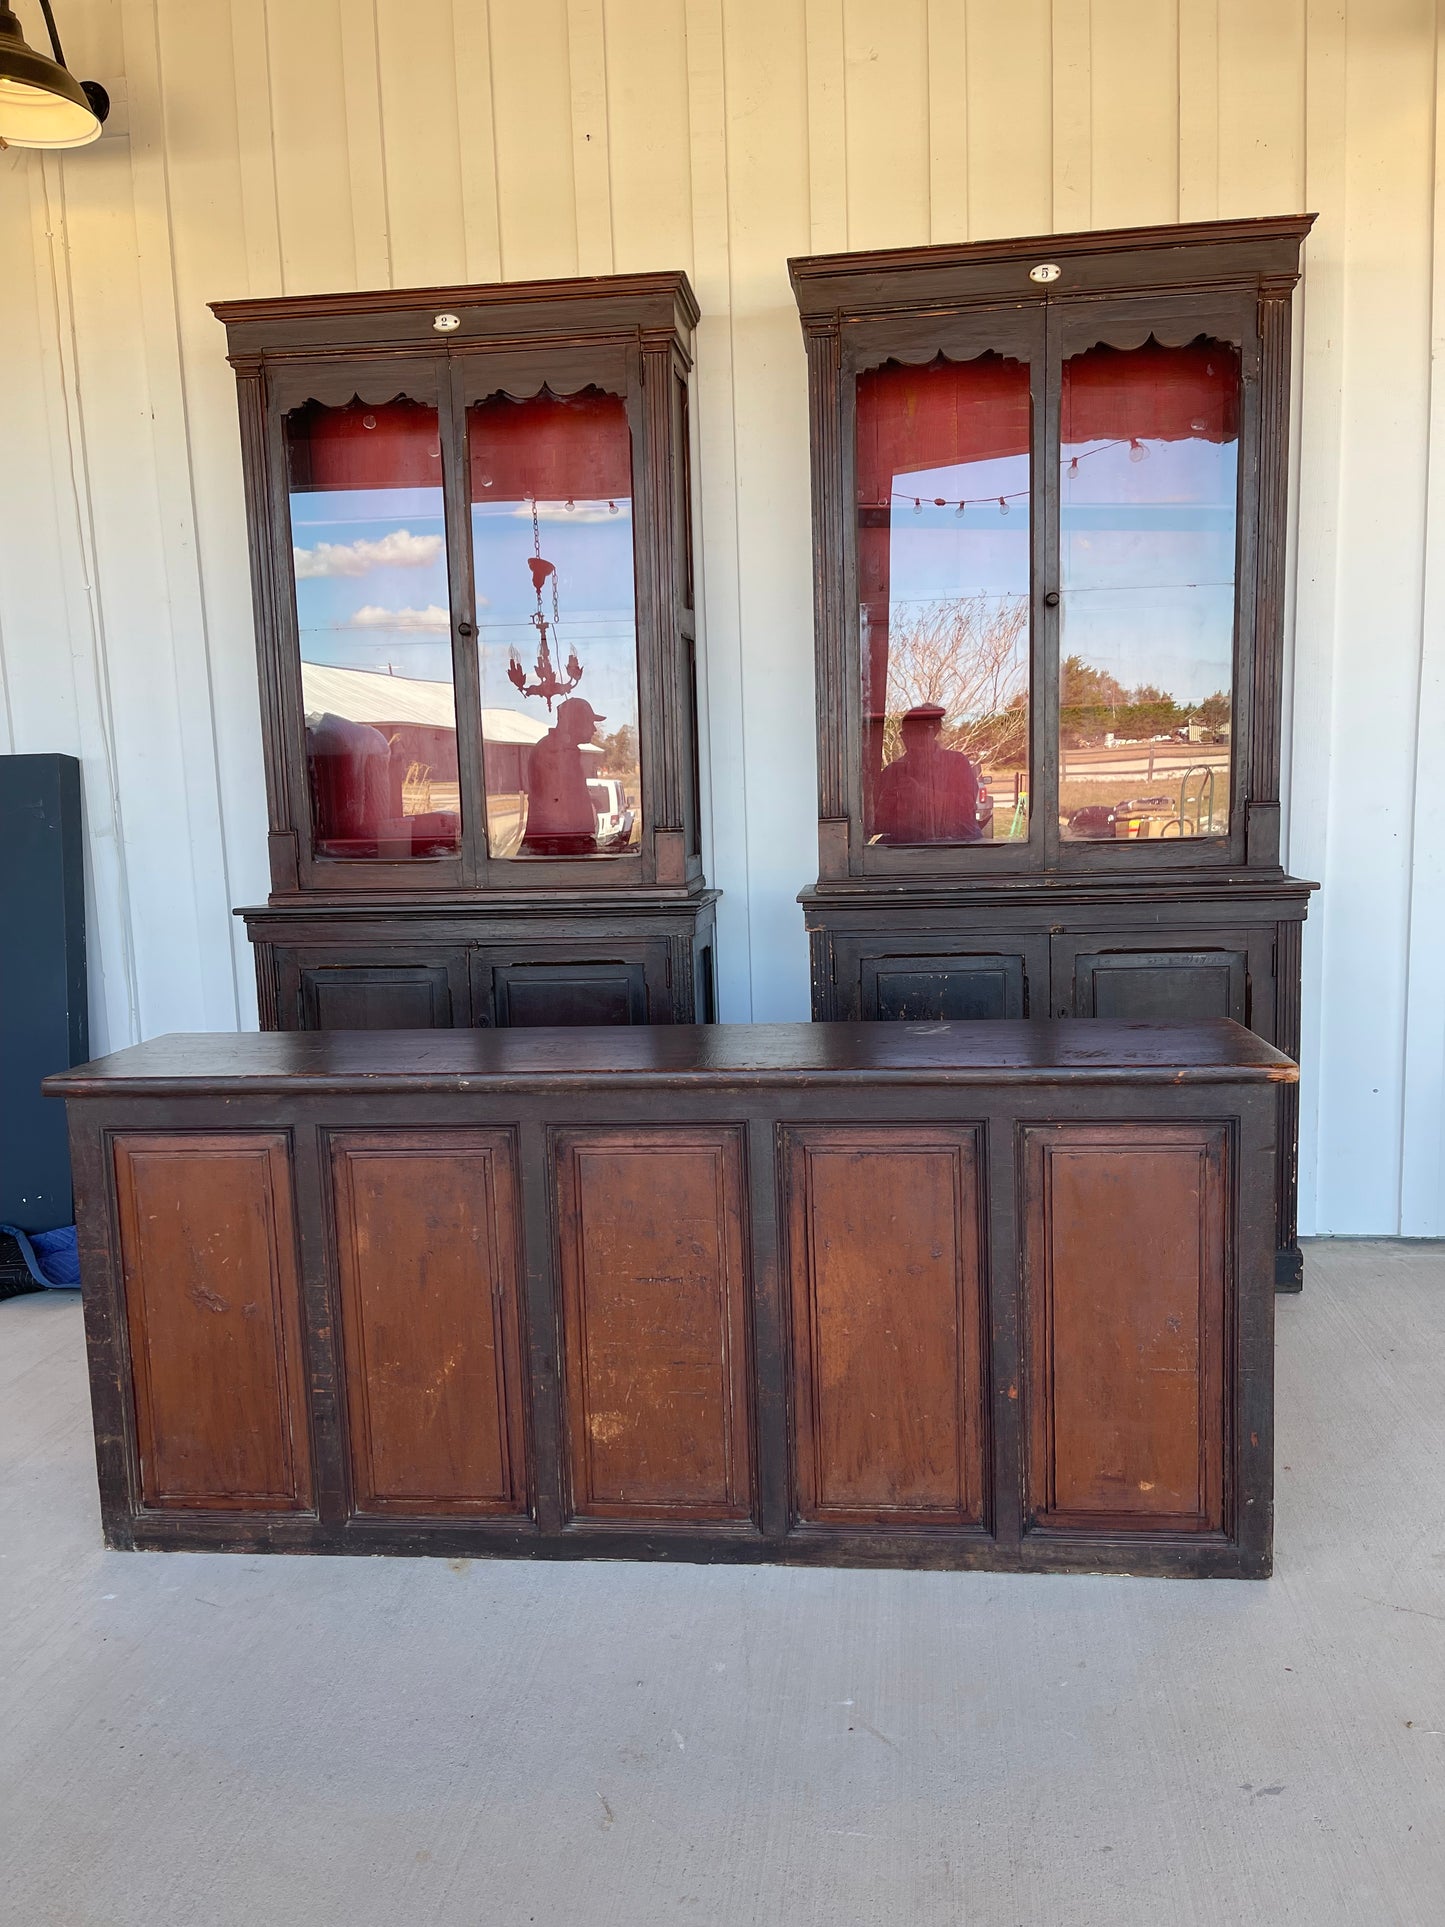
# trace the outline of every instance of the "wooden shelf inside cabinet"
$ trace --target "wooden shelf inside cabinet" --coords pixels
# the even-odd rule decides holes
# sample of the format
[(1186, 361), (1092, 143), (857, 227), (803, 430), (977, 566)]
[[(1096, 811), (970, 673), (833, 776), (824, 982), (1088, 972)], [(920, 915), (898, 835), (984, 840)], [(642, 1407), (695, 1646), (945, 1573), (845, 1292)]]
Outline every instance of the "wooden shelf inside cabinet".
[[(1312, 215), (1287, 216), (804, 258), (789, 263), (809, 359), (818, 709), (819, 880), (802, 898), (812, 942), (814, 1017), (1236, 1017), (1285, 1050), (1298, 1048), (1300, 926), (1312, 887), (1281, 868), (1279, 792), (1291, 297)], [(1280, 1283), (1300, 1282), (1295, 1222), (1296, 1094), (1282, 1094), (1277, 1224)]]
[(283, 1027), (693, 1021), (709, 1016), (713, 921), (700, 850), (688, 401), (697, 301), (680, 271), (553, 281), (214, 303), (238, 382), (270, 823), (271, 901), (244, 914), (256, 949), (263, 1022)]

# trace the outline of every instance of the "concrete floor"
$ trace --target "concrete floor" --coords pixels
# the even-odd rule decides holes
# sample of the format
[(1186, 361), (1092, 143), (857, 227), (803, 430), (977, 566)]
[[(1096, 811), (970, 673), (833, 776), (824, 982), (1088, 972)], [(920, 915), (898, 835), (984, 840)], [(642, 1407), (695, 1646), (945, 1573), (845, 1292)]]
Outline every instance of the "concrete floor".
[(1328, 1243), (1310, 1250), (1306, 1296), (1280, 1302), (1278, 1576), (1264, 1584), (946, 1575), (113, 1554), (100, 1549), (78, 1303), (55, 1293), (0, 1304), (0, 1921), (20, 1927), (651, 1927), (652, 1923), (1026, 1927), (1445, 1924), (1445, 1250)]

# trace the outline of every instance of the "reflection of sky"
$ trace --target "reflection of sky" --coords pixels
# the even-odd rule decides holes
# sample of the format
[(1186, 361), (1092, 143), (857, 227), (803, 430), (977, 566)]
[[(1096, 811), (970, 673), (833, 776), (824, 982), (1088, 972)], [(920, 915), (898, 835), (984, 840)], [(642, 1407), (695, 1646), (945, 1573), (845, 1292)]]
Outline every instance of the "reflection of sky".
[[(1030, 577), (1028, 456), (1018, 455), (894, 475), (892, 486), (895, 495), (917, 496), (922, 505), (916, 513), (910, 501), (893, 500), (890, 519), (890, 625), (906, 618), (910, 605), (970, 595), (1027, 595)], [(961, 518), (953, 506), (936, 507), (932, 498), (940, 496), (956, 504), (961, 498), (970, 502)], [(1006, 516), (1000, 512), (998, 497), (1011, 497)]]
[[(1030, 580), (1029, 458), (1015, 455), (893, 475), (892, 494), (919, 500), (892, 500), (889, 529), (889, 632), (895, 637), (942, 602), (980, 596), (1001, 607), (1028, 595)], [(1026, 624), (1013, 649), (1014, 672), (1026, 690), (1029, 637)], [(960, 672), (967, 682), (975, 669), (961, 663)], [(869, 646), (865, 613), (864, 651), (866, 662)], [(1000, 509), (1000, 496), (1007, 502), (1007, 514)]]
[[(379, 620), (355, 627), (356, 616), (363, 610), (411, 611), (448, 610), (449, 596), (444, 542), (434, 561), (416, 566), (374, 565), (359, 573), (301, 577), (296, 583), (301, 655), (304, 661), (449, 683), (452, 679), (449, 619), (427, 628), (408, 627), (405, 615), (393, 626)], [(340, 549), (358, 542), (373, 542), (403, 529), (415, 537), (444, 536), (441, 489), (415, 488), (297, 491), (290, 495), (293, 544), (298, 549), (314, 550), (323, 543)]]
[[(1111, 673), (1127, 688), (1151, 682), (1188, 704), (1230, 686), (1232, 669), (1237, 471), (1237, 443), (1147, 441), (1148, 460), (1130, 461), (1128, 445), (1073, 444), (1062, 450), (1061, 581), (1065, 626), (1061, 649)], [(968, 595), (1026, 596), (1030, 578), (1029, 512), (1027, 456), (1011, 456), (895, 475), (894, 494), (921, 500), (917, 513), (909, 499), (893, 501), (890, 519), (890, 626), (906, 619), (911, 605)], [(953, 506), (935, 507), (935, 497), (970, 502), (961, 519)], [(999, 513), (998, 496), (1011, 498), (1007, 517)], [(1069, 475), (1070, 457), (1080, 456), (1078, 473)]]
[[(1152, 683), (1186, 705), (1232, 685), (1237, 445), (1194, 440), (1166, 442), (1144, 441), (1148, 459), (1132, 462), (1128, 445), (1066, 444), (1062, 450), (1061, 539), (1062, 655), (1075, 655), (1116, 677), (1127, 689)], [(1069, 474), (1069, 461), (1079, 456), (1078, 473)]]
[[(570, 513), (560, 504), (542, 503), (539, 536), (542, 556), (555, 564), (560, 627), (552, 634), (552, 581), (544, 584), (542, 599), (554, 669), (561, 678), (568, 652), (574, 648), (585, 672), (574, 694), (589, 701), (606, 719), (602, 727), (609, 734), (638, 720), (632, 520), (628, 501), (619, 499), (615, 516), (604, 503), (578, 500)], [(472, 522), (484, 706), (510, 709), (549, 724), (552, 716), (541, 697), (523, 698), (506, 676), (512, 645), (532, 682), (540, 637), (530, 618), (537, 606), (528, 562), (534, 552), (530, 503), (498, 501), (472, 504)]]
[[(557, 565), (561, 630), (550, 640), (558, 673), (574, 647), (585, 670), (577, 691), (605, 716), (607, 732), (638, 720), (631, 504), (622, 500), (614, 516), (604, 503), (578, 502), (570, 514), (559, 504), (542, 504), (541, 553)], [(415, 565), (370, 563), (358, 572), (300, 576), (295, 585), (302, 659), (309, 662), (450, 683), (452, 676), (449, 619), (425, 613), (449, 610), (445, 544), (433, 561)], [(529, 618), (537, 606), (527, 559), (534, 553), (529, 503), (488, 503), (473, 505), (473, 533), (484, 704), (551, 721), (542, 698), (523, 698), (506, 676), (513, 642), (532, 681), (539, 637)], [(420, 488), (297, 491), (289, 497), (295, 548), (343, 550), (405, 531), (415, 538), (444, 536), (442, 491)], [(551, 623), (551, 583), (543, 589), (543, 607)], [(389, 624), (376, 611), (395, 614)]]

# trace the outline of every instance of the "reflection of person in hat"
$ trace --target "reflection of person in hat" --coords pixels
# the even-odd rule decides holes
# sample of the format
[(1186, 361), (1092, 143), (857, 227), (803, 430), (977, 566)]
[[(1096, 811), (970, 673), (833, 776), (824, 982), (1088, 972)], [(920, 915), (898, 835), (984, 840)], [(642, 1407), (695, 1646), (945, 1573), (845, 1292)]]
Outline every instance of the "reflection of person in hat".
[(581, 746), (591, 741), (597, 724), (605, 720), (585, 699), (570, 698), (560, 703), (552, 729), (532, 748), (525, 777), (527, 800), (526, 828), (520, 849), (526, 854), (556, 856), (591, 854), (596, 846), (597, 816), (588, 788)]
[(979, 839), (977, 774), (970, 758), (964, 753), (942, 748), (941, 738), (946, 712), (939, 704), (923, 704), (906, 711), (901, 722), (903, 754), (883, 769), (875, 787), (874, 830), (884, 842), (902, 844), (972, 841)]

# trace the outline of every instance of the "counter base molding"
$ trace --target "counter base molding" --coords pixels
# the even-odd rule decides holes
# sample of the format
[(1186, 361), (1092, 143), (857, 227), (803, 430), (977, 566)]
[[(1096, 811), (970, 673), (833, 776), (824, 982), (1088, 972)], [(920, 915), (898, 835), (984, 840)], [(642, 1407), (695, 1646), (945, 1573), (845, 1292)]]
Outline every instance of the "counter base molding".
[(70, 1106), (101, 1498), (107, 1544), (122, 1548), (624, 1558), (1259, 1577), (1271, 1567), (1274, 1163), (1280, 1089), (1297, 1075), (1290, 1060), (1228, 1019), (1182, 1025), (999, 1021), (455, 1032), (332, 1032), (163, 1038), (48, 1080)]

